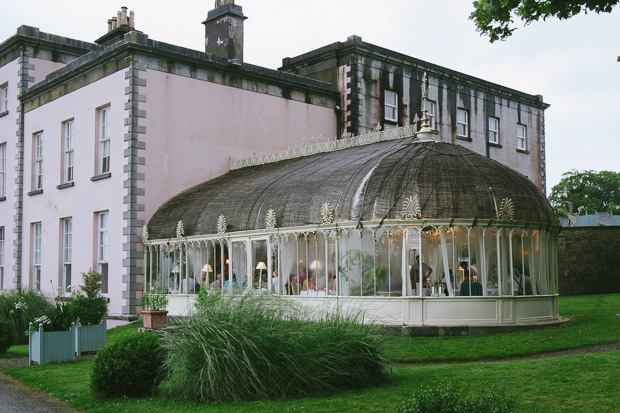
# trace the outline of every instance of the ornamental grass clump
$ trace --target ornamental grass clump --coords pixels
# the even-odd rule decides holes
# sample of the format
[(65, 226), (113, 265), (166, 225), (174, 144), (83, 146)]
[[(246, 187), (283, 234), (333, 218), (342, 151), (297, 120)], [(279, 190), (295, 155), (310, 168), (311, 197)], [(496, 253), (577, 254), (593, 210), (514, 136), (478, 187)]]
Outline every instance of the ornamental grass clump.
[(165, 368), (167, 380), (162, 386), (165, 394), (170, 397), (206, 402), (246, 401), (326, 395), (342, 389), (360, 388), (379, 384), (386, 381), (388, 377), (381, 339), (372, 326), (361, 323), (354, 317), (332, 313), (311, 321), (307, 321), (307, 315), (288, 301), (272, 295), (225, 296), (202, 294), (198, 302), (196, 314), (184, 320), (180, 327), (163, 333), (162, 342), (167, 354)]
[(47, 299), (39, 290), (21, 289), (23, 290), (3, 290), (0, 294), (0, 316), (11, 324), (13, 333), (11, 334), (12, 340), (12, 344), (28, 344), (28, 339), (27, 332), (29, 328), (29, 323), (47, 313), (53, 309), (52, 301)]

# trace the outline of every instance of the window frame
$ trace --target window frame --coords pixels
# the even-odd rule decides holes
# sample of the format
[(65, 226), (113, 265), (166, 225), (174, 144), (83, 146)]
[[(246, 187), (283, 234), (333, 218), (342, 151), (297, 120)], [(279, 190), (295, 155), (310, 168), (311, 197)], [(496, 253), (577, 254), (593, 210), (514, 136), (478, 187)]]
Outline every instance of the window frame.
[(101, 211), (96, 214), (97, 224), (97, 271), (103, 274), (104, 276), (102, 283), (101, 294), (107, 294), (109, 290), (108, 287), (109, 251), (109, 211)]
[(7, 145), (6, 141), (0, 144), (0, 199), (6, 199), (6, 176), (7, 160), (6, 155)]
[[(397, 123), (398, 121), (398, 93), (392, 90), (384, 90), (384, 119), (385, 121)], [(394, 103), (388, 103), (388, 96), (393, 97)], [(393, 111), (393, 117), (388, 117), (388, 113)]]
[[(465, 138), (469, 138), (469, 111), (461, 108), (457, 108), (457, 114), (456, 118), (457, 126), (457, 137)], [(460, 118), (459, 114), (464, 114), (464, 120), (458, 119)], [(459, 130), (463, 127), (464, 133)]]
[(111, 145), (110, 130), (110, 105), (98, 109), (98, 131), (97, 135), (98, 145), (97, 168), (96, 173), (99, 175), (110, 173), (110, 149)]
[(41, 276), (42, 240), (42, 226), (41, 222), (37, 222), (32, 224), (32, 242), (31, 240), (32, 248), (31, 247), (32, 255), (32, 283), (35, 290), (40, 290)]
[(1, 85), (0, 86), (0, 114), (3, 114), (8, 113), (8, 82), (5, 83)]
[(33, 190), (42, 190), (43, 166), (43, 146), (44, 138), (43, 131), (33, 133), (33, 167), (32, 186)]
[(74, 120), (72, 119), (63, 122), (63, 148), (62, 146), (63, 155), (62, 162), (63, 166), (62, 179), (61, 183), (70, 183), (74, 182), (74, 160), (75, 162), (74, 151)]
[[(487, 122), (488, 142), (491, 144), (500, 145), (500, 119), (493, 116), (489, 116)], [(492, 128), (492, 123), (494, 124)]]
[[(517, 150), (523, 151), (527, 151), (528, 149), (527, 134), (527, 126), (522, 124), (517, 124), (516, 134), (517, 142), (516, 141)], [(519, 134), (520, 128), (523, 132), (523, 136), (520, 136)], [(523, 144), (521, 147), (521, 140)]]
[(4, 226), (0, 226), (0, 290), (1, 292), (4, 288), (5, 290), (4, 281), (4, 266), (5, 266), (4, 262), (5, 256), (4, 252), (5, 242), (5, 228)]
[(429, 125), (431, 129), (436, 129), (435, 124), (435, 102), (431, 100), (425, 100), (423, 104), (424, 108), (428, 111), (426, 113), (429, 120)]
[(64, 294), (71, 293), (70, 287), (72, 280), (72, 217), (62, 218), (62, 242), (61, 247), (62, 261), (61, 280), (62, 290)]

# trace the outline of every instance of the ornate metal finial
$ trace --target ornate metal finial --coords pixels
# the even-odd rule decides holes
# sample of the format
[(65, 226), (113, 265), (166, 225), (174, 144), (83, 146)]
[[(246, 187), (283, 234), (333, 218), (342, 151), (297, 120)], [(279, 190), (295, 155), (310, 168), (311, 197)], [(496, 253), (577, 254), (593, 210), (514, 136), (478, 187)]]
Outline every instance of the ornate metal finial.
[(326, 202), (322, 205), (321, 210), (321, 222), (324, 224), (329, 224), (333, 223), (334, 219), (334, 213), (331, 204), (327, 202)]
[(380, 122), (376, 122), (378, 123), (373, 127), (375, 128), (373, 128), (375, 132), (377, 132), (381, 131), (381, 124)]
[(265, 225), (267, 229), (273, 229), (276, 227), (277, 223), (275, 211), (273, 209), (269, 209), (267, 212), (265, 220)]
[(429, 119), (427, 115), (427, 101), (428, 87), (427, 85), (428, 81), (426, 72), (424, 72), (422, 83), (422, 102), (421, 106), (422, 116), (420, 120), (421, 121), (421, 125), (420, 129), (417, 134), (418, 139), (429, 140), (433, 140), (433, 132), (428, 123)]
[(181, 238), (184, 237), (184, 226), (182, 221), (180, 220), (179, 220), (176, 227), (176, 236), (177, 238)]
[(401, 213), (402, 218), (408, 220), (419, 219), (421, 216), (421, 210), (417, 196), (416, 195), (406, 198), (404, 202)]
[(148, 241), (149, 237), (147, 224), (146, 226), (146, 223), (143, 227), (142, 235), (142, 239), (143, 243)]
[(341, 138), (344, 139), (348, 137), (348, 133), (346, 129), (344, 129), (342, 133)]
[(515, 219), (515, 215), (513, 203), (511, 199), (509, 198), (504, 198), (502, 201), (500, 208), (500, 215), (499, 219), (504, 220), (510, 221), (514, 221)]
[(225, 215), (219, 215), (217, 222), (217, 230), (219, 234), (222, 234), (226, 232), (227, 228), (226, 220), (224, 216)]

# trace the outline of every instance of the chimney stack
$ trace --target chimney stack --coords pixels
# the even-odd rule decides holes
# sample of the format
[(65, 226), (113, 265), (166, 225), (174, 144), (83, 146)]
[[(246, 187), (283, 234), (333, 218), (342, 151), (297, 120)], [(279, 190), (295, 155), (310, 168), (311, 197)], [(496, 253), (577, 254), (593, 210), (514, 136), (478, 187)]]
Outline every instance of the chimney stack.
[(234, 0), (216, 0), (214, 9), (208, 12), (207, 18), (203, 23), (205, 26), (205, 52), (223, 57), (230, 60), (243, 61), (243, 23), (246, 18), (242, 12), (242, 7), (234, 4)]
[(128, 8), (123, 6), (119, 12), (107, 21), (107, 33), (95, 41), (95, 43), (106, 46), (123, 39), (124, 35), (129, 32), (134, 30), (134, 12), (130, 11), (128, 15)]

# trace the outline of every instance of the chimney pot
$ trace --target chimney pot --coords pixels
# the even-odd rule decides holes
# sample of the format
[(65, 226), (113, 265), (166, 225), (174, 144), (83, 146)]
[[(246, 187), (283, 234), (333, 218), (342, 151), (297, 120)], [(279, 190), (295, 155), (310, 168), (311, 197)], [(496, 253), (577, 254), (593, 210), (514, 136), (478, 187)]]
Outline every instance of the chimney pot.
[(134, 12), (132, 11), (130, 11), (129, 18), (129, 25), (131, 28), (135, 28)]

